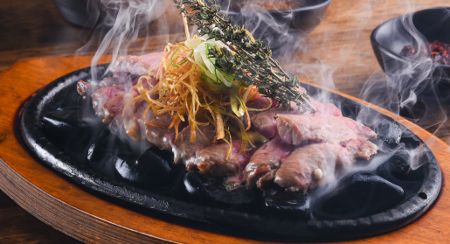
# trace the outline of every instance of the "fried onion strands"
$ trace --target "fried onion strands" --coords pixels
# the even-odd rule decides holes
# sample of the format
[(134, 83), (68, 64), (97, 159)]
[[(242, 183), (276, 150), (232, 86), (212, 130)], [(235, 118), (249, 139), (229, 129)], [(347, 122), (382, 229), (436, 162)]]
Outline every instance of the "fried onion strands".
[[(177, 140), (181, 122), (187, 122), (191, 129), (190, 142), (196, 142), (197, 130), (206, 140), (207, 137), (199, 127), (212, 125), (215, 129), (214, 142), (221, 139), (231, 146), (227, 158), (231, 155), (232, 136), (230, 128), (230, 120), (235, 120), (239, 126), (240, 135), (242, 143), (241, 151), (249, 146), (255, 147), (247, 137), (246, 133), (251, 127), (249, 111), (261, 111), (269, 109), (272, 105), (262, 109), (250, 108), (246, 106), (247, 102), (253, 100), (259, 95), (256, 86), (237, 86), (229, 90), (212, 88), (205, 82), (200, 69), (193, 58), (194, 50), (187, 47), (183, 42), (176, 44), (168, 44), (165, 49), (165, 55), (161, 60), (161, 64), (156, 74), (146, 70), (148, 74), (140, 77), (136, 85), (139, 95), (130, 100), (125, 106), (123, 113), (132, 105), (142, 100), (146, 101), (147, 105), (143, 115), (144, 122), (154, 127), (174, 128), (176, 133), (175, 140)], [(150, 108), (155, 116), (169, 114), (172, 119), (170, 125), (162, 125), (146, 120), (146, 115)], [(154, 77), (160, 81), (153, 86), (150, 81)], [(246, 116), (246, 126), (239, 117)]]

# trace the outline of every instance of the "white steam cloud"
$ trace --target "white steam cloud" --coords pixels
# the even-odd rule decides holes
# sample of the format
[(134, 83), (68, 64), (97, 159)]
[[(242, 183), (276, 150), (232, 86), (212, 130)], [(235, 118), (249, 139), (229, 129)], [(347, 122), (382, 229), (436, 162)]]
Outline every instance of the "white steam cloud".
[[(276, 19), (267, 11), (254, 12), (254, 6), (244, 6), (239, 20), (257, 38), (264, 37), (265, 43), (277, 49), (277, 57), (285, 68), (304, 80), (353, 95), (389, 110), (397, 114), (409, 112), (412, 120), (422, 126), (437, 133), (447, 121), (447, 114), (441, 103), (447, 97), (438, 97), (439, 78), (429, 78), (436, 68), (423, 53), (419, 51), (412, 59), (417, 60), (401, 67), (385, 65), (385, 72), (381, 71), (370, 45), (370, 34), (377, 26), (390, 19), (431, 6), (421, 5), (426, 1), (400, 0), (366, 0), (356, 1), (350, 6), (344, 5), (342, 1), (336, 0), (331, 2), (322, 24), (308, 35), (311, 30), (303, 31), (292, 30), (287, 23)], [(183, 37), (182, 22), (171, 0), (101, 0), (97, 2), (91, 2), (90, 8), (97, 10), (93, 18), (105, 16), (98, 29), (107, 31), (105, 35), (97, 38), (101, 38), (101, 43), (92, 61), (92, 72), (96, 75), (96, 66), (101, 55), (112, 54), (112, 62), (119, 56), (127, 55), (133, 46), (134, 53), (152, 52), (155, 45), (148, 45), (151, 36), (164, 34), (165, 38), (159, 39), (161, 49), (155, 51), (161, 51), (164, 44), (175, 39), (170, 33), (176, 33)], [(379, 157), (372, 160), (372, 164), (366, 167), (355, 168), (355, 170), (372, 170), (392, 155), (398, 152), (408, 156), (408, 160), (414, 168), (419, 167), (417, 159), (423, 152), (418, 148), (407, 149), (401, 145), (397, 148), (387, 150)], [(425, 49), (425, 41), (422, 34), (416, 29), (412, 21), (412, 15), (406, 15), (401, 21), (404, 28), (411, 36), (421, 50)], [(356, 117), (363, 123), (375, 125), (380, 118), (364, 110)], [(292, 14), (283, 14), (281, 19), (289, 20), (293, 18)], [(330, 98), (319, 94), (319, 99), (328, 103)], [(423, 94), (425, 90), (433, 97), (423, 100)], [(98, 40), (94, 38), (81, 52)], [(230, 5), (224, 4), (225, 10), (230, 11)], [(447, 4), (442, 0), (442, 4), (434, 2), (437, 6)], [(392, 32), (393, 36), (400, 35), (400, 32)], [(142, 46), (136, 48), (137, 39)], [(399, 53), (403, 46), (399, 45), (397, 50)], [(149, 25), (157, 26), (150, 30)], [(172, 14), (166, 13), (172, 10)]]
[(88, 11), (92, 14), (88, 22), (90, 23), (99, 21), (92, 38), (86, 45), (78, 50), (78, 53), (82, 53), (96, 45), (97, 41), (99, 44), (91, 63), (91, 71), (95, 80), (97, 80), (97, 65), (100, 59), (104, 55), (112, 55), (111, 64), (120, 56), (126, 56), (132, 49), (133, 55), (138, 55), (153, 51), (154, 47), (148, 44), (152, 41), (149, 37), (158, 35), (164, 37), (156, 41), (162, 44), (173, 40), (175, 38), (168, 34), (182, 31), (182, 22), (175, 26), (168, 23), (177, 23), (173, 20), (181, 20), (171, 0), (90, 0), (88, 6)]

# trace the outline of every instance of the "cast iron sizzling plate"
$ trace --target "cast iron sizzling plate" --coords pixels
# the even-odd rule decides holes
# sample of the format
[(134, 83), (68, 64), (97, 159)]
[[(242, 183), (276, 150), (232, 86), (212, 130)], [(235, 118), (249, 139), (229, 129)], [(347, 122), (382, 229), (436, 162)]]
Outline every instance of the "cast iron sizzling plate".
[[(361, 200), (357, 197), (361, 192), (351, 193), (365, 182), (357, 180), (362, 177), (365, 179), (377, 177), (378, 181), (391, 177), (383, 169), (389, 168), (395, 158), (401, 158), (401, 155), (394, 155), (372, 172), (363, 172), (348, 177), (342, 184), (344, 188), (324, 196), (325, 200), (318, 201), (302, 216), (293, 218), (289, 213), (274, 214), (269, 211), (252, 211), (254, 202), (243, 207), (224, 204), (202, 204), (198, 201), (175, 194), (162, 191), (145, 189), (136, 186), (88, 166), (83, 160), (84, 154), (80, 157), (66, 149), (62, 150), (56, 141), (51, 142), (42, 131), (43, 116), (50, 113), (77, 108), (79, 96), (76, 91), (76, 84), (80, 79), (90, 81), (90, 68), (84, 68), (61, 77), (40, 90), (29, 99), (18, 114), (16, 126), (17, 136), (36, 158), (79, 185), (95, 192), (129, 203), (137, 208), (145, 208), (197, 221), (216, 224), (233, 228), (285, 236), (342, 239), (356, 238), (385, 233), (399, 228), (413, 221), (423, 214), (436, 200), (441, 190), (442, 178), (441, 170), (434, 156), (425, 144), (410, 131), (390, 118), (351, 100), (304, 84), (310, 95), (324, 91), (341, 109), (345, 116), (354, 118), (363, 110), (370, 113), (381, 122), (376, 128), (372, 127), (378, 134), (377, 145), (388, 148), (397, 146), (401, 142), (408, 147), (423, 147), (423, 152), (417, 160), (424, 165), (417, 169), (403, 182), (396, 179), (390, 180), (404, 188), (399, 190), (402, 195), (402, 199), (386, 199), (395, 201), (395, 206), (389, 206), (385, 209), (377, 207), (376, 199), (371, 203), (365, 204), (366, 214), (360, 214), (341, 210)], [(67, 140), (74, 140), (73, 145), (93, 142), (84, 138), (82, 130), (76, 133), (77, 137), (67, 139), (68, 135), (59, 135)], [(171, 188), (179, 188), (185, 172), (180, 172), (178, 183)], [(358, 183), (350, 191), (345, 191), (345, 185), (351, 185), (353, 181)], [(99, 72), (105, 72), (106, 64), (99, 67)], [(350, 197), (355, 197), (352, 202), (345, 201)], [(374, 212), (371, 210), (379, 208), (383, 210)], [(98, 127), (106, 126), (97, 123)], [(391, 189), (398, 189), (397, 185)], [(387, 197), (382, 195), (380, 199)], [(369, 126), (370, 121), (365, 124)]]

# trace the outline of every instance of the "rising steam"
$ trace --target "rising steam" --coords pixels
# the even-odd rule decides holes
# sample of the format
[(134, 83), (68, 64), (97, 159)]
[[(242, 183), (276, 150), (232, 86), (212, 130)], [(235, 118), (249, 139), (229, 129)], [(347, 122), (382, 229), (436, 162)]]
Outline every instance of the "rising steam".
[[(328, 88), (339, 90), (334, 81), (339, 78), (340, 83), (361, 88), (360, 98), (398, 114), (407, 111), (413, 121), (437, 133), (447, 120), (446, 112), (439, 103), (447, 97), (439, 97), (437, 89), (440, 79), (430, 77), (435, 67), (421, 51), (413, 58), (415, 61), (401, 67), (385, 65), (385, 73), (379, 69), (370, 46), (369, 33), (381, 22), (373, 17), (374, 12), (395, 6), (400, 10), (399, 15), (417, 10), (417, 6), (412, 1), (402, 4), (394, 1), (362, 0), (349, 7), (347, 22), (339, 23), (344, 26), (351, 25), (355, 28), (350, 32), (340, 30), (330, 21), (319, 28), (319, 32), (307, 36), (311, 30), (301, 31), (292, 30), (288, 23), (292, 18), (292, 14), (282, 14), (282, 18), (275, 19), (269, 12), (254, 6), (244, 6), (240, 17), (234, 20), (243, 25), (257, 38), (263, 39), (265, 43), (275, 49), (279, 60), (286, 64), (286, 68), (304, 80), (317, 83)], [(98, 61), (104, 54), (111, 54), (113, 63), (119, 56), (126, 56), (132, 49), (134, 55), (152, 51), (153, 47), (158, 46), (160, 52), (166, 42), (172, 42), (177, 38), (167, 34), (174, 33), (183, 36), (182, 22), (170, 0), (101, 0), (98, 2), (90, 1), (90, 7), (96, 13), (92, 18), (103, 19), (97, 27), (98, 34), (80, 52), (84, 51), (100, 38), (101, 42), (91, 62), (92, 74), (96, 79)], [(401, 144), (395, 148), (385, 148), (379, 145), (383, 153), (373, 159), (370, 165), (357, 167), (352, 172), (373, 170), (391, 156), (400, 153), (415, 168), (419, 167), (418, 159), (423, 153), (420, 147), (408, 148)], [(425, 40), (412, 23), (412, 15), (405, 15), (402, 21), (404, 27), (412, 36), (420, 49), (425, 49)], [(375, 127), (382, 120), (364, 108), (357, 117), (358, 121)], [(331, 19), (342, 10), (348, 10), (337, 1), (333, 2), (326, 18)], [(166, 38), (160, 39), (158, 45), (149, 46), (150, 35), (165, 34)], [(357, 76), (358, 70), (374, 70), (370, 77)], [(330, 102), (330, 97), (319, 93), (317, 98), (323, 102)], [(230, 2), (224, 1), (222, 8), (226, 11), (232, 11)], [(149, 29), (150, 22), (155, 28)], [(169, 9), (173, 14), (166, 15)], [(431, 118), (435, 123), (428, 123)], [(336, 182), (337, 178), (329, 181)], [(424, 93), (428, 98), (423, 98)]]
[[(97, 77), (97, 65), (100, 59), (104, 55), (112, 55), (111, 64), (121, 56), (125, 56), (131, 52), (135, 55), (141, 55), (153, 51), (158, 45), (153, 46), (147, 45), (152, 41), (151, 36), (158, 35), (164, 37), (158, 40), (159, 44), (163, 44), (174, 40), (176, 37), (170, 36), (169, 33), (177, 33), (182, 31), (182, 26), (181, 19), (172, 5), (173, 1), (147, 0), (89, 0), (88, 9), (92, 14), (88, 22), (99, 22), (91, 40), (83, 47), (78, 50), (78, 53), (82, 53), (96, 45), (97, 41), (100, 43), (91, 62), (91, 72), (95, 82), (101, 77)], [(174, 24), (178, 20), (179, 25)]]

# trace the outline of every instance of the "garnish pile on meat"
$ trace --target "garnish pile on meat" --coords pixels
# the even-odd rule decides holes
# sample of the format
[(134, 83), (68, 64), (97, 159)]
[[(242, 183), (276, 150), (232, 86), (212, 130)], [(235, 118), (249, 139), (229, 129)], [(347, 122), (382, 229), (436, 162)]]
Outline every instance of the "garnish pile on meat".
[[(147, 55), (123, 57), (116, 61), (110, 70), (114, 74), (95, 85), (79, 80), (77, 88), (79, 95), (90, 96), (96, 115), (102, 118), (104, 122), (120, 128), (135, 141), (147, 141), (164, 150), (171, 150), (174, 154), (176, 163), (184, 163), (188, 170), (197, 170), (201, 173), (224, 178), (226, 183), (232, 188), (243, 186), (262, 188), (272, 181), (287, 190), (305, 192), (326, 183), (334, 177), (350, 170), (358, 158), (367, 160), (377, 152), (377, 146), (369, 141), (376, 138), (375, 132), (358, 122), (343, 116), (339, 108), (330, 103), (323, 103), (310, 99), (316, 109), (315, 113), (305, 112), (297, 108), (293, 102), (291, 111), (276, 107), (262, 111), (273, 103), (267, 98), (258, 95), (246, 104), (255, 109), (240, 118), (243, 125), (252, 124), (248, 133), (251, 137), (252, 146), (247, 145), (244, 149), (240, 138), (234, 135), (228, 143), (217, 139), (215, 127), (211, 125), (199, 127), (195, 130), (185, 121), (179, 122), (178, 127), (173, 126), (174, 121), (169, 113), (155, 114), (148, 106), (148, 100), (134, 99), (138, 97), (143, 84), (149, 87), (155, 85), (159, 82), (155, 76), (147, 76), (148, 82), (143, 83), (138, 88), (137, 81), (143, 75), (148, 75), (147, 71), (158, 65), (164, 53), (152, 53)], [(235, 131), (239, 131), (238, 121), (230, 124), (236, 126)]]

